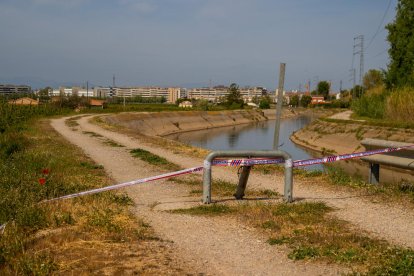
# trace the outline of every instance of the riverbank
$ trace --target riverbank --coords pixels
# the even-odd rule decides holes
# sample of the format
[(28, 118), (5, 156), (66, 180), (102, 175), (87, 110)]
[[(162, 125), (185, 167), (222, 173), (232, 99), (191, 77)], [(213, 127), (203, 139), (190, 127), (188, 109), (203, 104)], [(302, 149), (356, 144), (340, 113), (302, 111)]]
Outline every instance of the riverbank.
[[(142, 134), (150, 136), (165, 136), (177, 133), (232, 126), (272, 120), (276, 118), (276, 110), (235, 110), (233, 111), (197, 111), (165, 112), (160, 113), (152, 112), (130, 113), (122, 113), (102, 117), (103, 121), (111, 125), (116, 125), (140, 132)], [(282, 111), (282, 119), (294, 117), (303, 114), (312, 114), (313, 116), (320, 117), (326, 115), (327, 111), (312, 111), (304, 109), (286, 110)]]
[(291, 139), (297, 144), (306, 148), (320, 152), (329, 152), (341, 154), (359, 151), (364, 149), (360, 142), (364, 139), (369, 138), (397, 141), (399, 142), (414, 143), (414, 129), (405, 129), (368, 125), (361, 121), (345, 120), (335, 120), (327, 118), (329, 119), (320, 119), (315, 121), (306, 127), (292, 134)]

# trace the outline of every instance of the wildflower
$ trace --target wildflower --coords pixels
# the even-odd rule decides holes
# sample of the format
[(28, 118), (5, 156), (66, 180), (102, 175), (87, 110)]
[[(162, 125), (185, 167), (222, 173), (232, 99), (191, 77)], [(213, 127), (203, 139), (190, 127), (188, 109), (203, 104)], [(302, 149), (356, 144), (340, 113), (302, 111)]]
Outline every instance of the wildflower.
[(46, 179), (44, 178), (39, 178), (38, 181), (40, 185), (44, 185), (46, 183)]

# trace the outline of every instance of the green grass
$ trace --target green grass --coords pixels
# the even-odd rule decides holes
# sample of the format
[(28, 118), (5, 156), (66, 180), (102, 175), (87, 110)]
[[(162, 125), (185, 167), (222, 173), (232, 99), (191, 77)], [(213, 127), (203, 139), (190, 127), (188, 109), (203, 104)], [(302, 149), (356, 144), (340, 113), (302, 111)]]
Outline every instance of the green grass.
[(178, 214), (197, 215), (214, 216), (232, 213), (234, 210), (231, 208), (225, 205), (217, 204), (213, 204), (209, 205), (202, 205), (195, 207), (194, 207), (187, 209), (178, 209), (170, 211), (171, 213)]
[(130, 152), (133, 157), (141, 159), (143, 161), (155, 166), (161, 167), (168, 170), (179, 170), (182, 168), (181, 167), (173, 163), (162, 157), (145, 150), (143, 149), (137, 148), (130, 151)]
[(106, 144), (112, 147), (125, 147), (125, 146), (118, 143), (112, 140), (108, 139), (107, 138), (104, 142), (104, 144)]
[(81, 133), (89, 135), (92, 137), (103, 137), (103, 136), (97, 133), (90, 131), (84, 131)]

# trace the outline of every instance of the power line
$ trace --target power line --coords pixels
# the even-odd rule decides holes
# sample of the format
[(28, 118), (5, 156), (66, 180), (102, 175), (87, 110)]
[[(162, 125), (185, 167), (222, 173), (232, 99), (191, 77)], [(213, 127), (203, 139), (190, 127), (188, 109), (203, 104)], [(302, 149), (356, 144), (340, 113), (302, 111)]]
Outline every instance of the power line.
[(378, 57), (382, 55), (388, 51), (388, 49), (385, 49), (385, 50), (369, 58), (372, 59)]
[(377, 35), (378, 35), (385, 20), (386, 16), (387, 15), (389, 10), (391, 6), (392, 0), (389, 0), (388, 6), (387, 7), (385, 11), (380, 24), (377, 29), (377, 30), (373, 36), (368, 44), (369, 45), (365, 48), (368, 49), (370, 47)]

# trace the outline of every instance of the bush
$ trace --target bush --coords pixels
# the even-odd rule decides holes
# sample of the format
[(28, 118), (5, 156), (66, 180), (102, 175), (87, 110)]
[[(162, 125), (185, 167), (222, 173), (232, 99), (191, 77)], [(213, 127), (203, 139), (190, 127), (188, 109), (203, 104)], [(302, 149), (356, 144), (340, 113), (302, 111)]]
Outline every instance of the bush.
[(384, 92), (380, 94), (372, 94), (368, 93), (364, 95), (358, 99), (353, 101), (351, 107), (354, 112), (359, 116), (372, 118), (379, 119), (383, 119), (385, 114), (385, 110), (387, 94), (388, 93)]
[(260, 100), (259, 107), (261, 109), (268, 109), (270, 108), (270, 104), (268, 100), (264, 98)]

